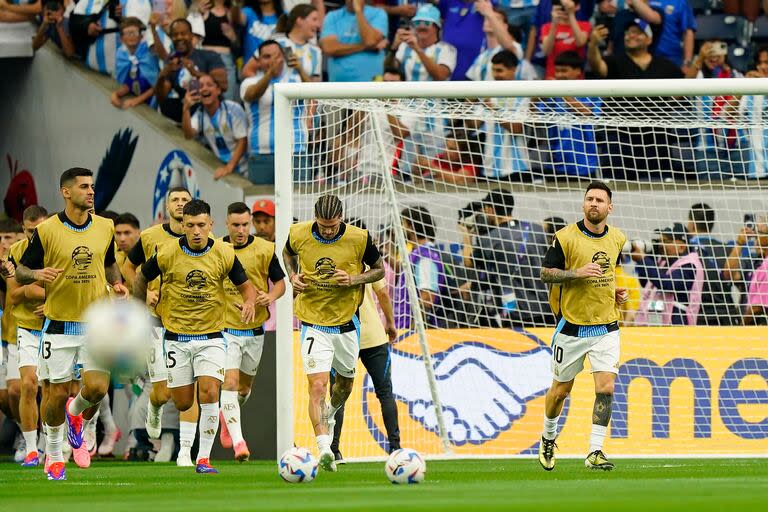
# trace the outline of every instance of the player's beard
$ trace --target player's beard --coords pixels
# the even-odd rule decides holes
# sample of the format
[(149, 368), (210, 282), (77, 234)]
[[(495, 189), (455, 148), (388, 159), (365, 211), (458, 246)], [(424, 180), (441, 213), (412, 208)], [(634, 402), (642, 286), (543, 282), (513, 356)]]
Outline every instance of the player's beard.
[(607, 218), (607, 214), (603, 215), (599, 210), (589, 210), (586, 217), (588, 221), (594, 225), (597, 225), (603, 222)]

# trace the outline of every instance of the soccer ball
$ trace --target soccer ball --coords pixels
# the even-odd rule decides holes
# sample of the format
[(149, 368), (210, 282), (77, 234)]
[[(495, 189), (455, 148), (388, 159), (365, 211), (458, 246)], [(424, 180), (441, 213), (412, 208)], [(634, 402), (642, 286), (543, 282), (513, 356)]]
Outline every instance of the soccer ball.
[(399, 449), (391, 453), (385, 465), (385, 472), (390, 481), (394, 484), (410, 484), (422, 482), (424, 479), (426, 471), (426, 464), (422, 456), (414, 450), (410, 449)]
[(86, 348), (90, 358), (96, 366), (110, 371), (117, 380), (127, 380), (143, 372), (146, 367), (147, 359), (153, 347), (152, 323), (148, 311), (142, 303), (135, 300), (111, 300), (107, 299), (91, 304), (84, 314)]
[(318, 470), (318, 461), (309, 450), (301, 447), (293, 447), (283, 453), (278, 463), (278, 468), (280, 476), (287, 482), (292, 483), (308, 483), (314, 480)]

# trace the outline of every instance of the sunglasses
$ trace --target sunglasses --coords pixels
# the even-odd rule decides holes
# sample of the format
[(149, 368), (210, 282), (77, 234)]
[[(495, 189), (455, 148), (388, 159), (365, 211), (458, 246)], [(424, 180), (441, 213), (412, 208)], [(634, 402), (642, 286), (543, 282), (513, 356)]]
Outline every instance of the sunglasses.
[(433, 25), (433, 23), (428, 21), (424, 21), (420, 20), (421, 21), (416, 21), (412, 23), (414, 27), (428, 27), (432, 25)]

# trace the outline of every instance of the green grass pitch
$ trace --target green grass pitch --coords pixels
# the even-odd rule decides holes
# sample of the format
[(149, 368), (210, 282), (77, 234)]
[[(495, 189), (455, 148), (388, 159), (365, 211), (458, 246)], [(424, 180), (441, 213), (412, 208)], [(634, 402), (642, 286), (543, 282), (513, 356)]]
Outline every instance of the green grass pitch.
[(85, 471), (68, 464), (68, 482), (48, 482), (40, 469), (23, 469), (11, 463), (0, 464), (0, 510), (57, 512), (68, 510), (91, 512), (114, 511), (145, 512), (252, 510), (386, 510), (392, 512), (404, 510), (435, 511), (458, 510), (520, 510), (570, 512), (575, 510), (608, 511), (715, 511), (742, 512), (764, 510), (768, 501), (768, 459), (616, 459), (617, 469), (609, 473), (585, 470), (582, 460), (560, 460), (552, 473), (542, 471), (535, 460), (512, 460), (480, 460), (428, 461), (427, 479), (420, 485), (396, 486), (389, 483), (383, 472), (383, 463), (346, 464), (335, 474), (320, 472), (316, 480), (308, 484), (287, 484), (280, 479), (274, 462), (218, 463), (219, 475), (196, 475), (193, 468), (179, 468), (166, 464), (107, 462), (96, 462)]

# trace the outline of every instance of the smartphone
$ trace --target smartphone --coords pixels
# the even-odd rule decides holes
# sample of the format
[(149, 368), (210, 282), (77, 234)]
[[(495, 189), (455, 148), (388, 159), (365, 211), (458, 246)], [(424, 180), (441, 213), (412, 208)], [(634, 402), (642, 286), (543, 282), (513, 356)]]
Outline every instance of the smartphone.
[(405, 29), (407, 30), (411, 28), (411, 22), (409, 18), (402, 17), (399, 19), (398, 28), (401, 29)]
[(552, 3), (553, 7), (562, 7), (561, 0), (552, 0)]
[(745, 227), (754, 230), (755, 228), (755, 215), (753, 214), (744, 214), (743, 220), (744, 226)]
[(294, 55), (294, 52), (292, 47), (285, 47), (284, 50), (284, 56), (286, 61), (291, 59)]
[(188, 88), (189, 92), (192, 94), (199, 94), (200, 88), (200, 84), (199, 79), (195, 78), (193, 78), (189, 81)]

